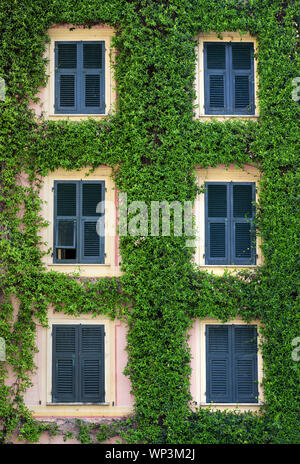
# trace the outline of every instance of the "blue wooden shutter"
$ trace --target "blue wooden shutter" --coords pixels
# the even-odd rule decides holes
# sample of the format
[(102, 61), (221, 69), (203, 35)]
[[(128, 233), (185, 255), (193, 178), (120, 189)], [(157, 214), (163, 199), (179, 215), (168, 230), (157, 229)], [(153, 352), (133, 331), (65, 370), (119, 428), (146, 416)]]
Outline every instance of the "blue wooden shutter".
[(75, 402), (77, 394), (76, 381), (76, 363), (77, 345), (76, 326), (66, 325), (53, 325), (52, 334), (53, 343), (52, 354), (52, 402)]
[(247, 403), (258, 403), (258, 390), (257, 353), (257, 329), (253, 326), (232, 326), (233, 334), (233, 365), (234, 387), (234, 399), (236, 402)]
[(78, 61), (79, 54), (77, 42), (56, 42), (55, 47), (55, 111), (61, 113), (74, 113), (78, 112), (78, 96), (79, 90), (78, 73), (79, 59)]
[(105, 46), (104, 42), (83, 42), (82, 46), (83, 62), (83, 84), (82, 113), (105, 113)]
[(206, 236), (205, 259), (206, 264), (227, 264), (229, 251), (228, 249), (229, 237), (228, 221), (229, 209), (228, 183), (206, 183), (205, 205), (206, 227)]
[(255, 211), (254, 207), (255, 195), (255, 183), (231, 183), (231, 209), (232, 213), (231, 222), (231, 253), (230, 262), (233, 264), (255, 264), (256, 258), (255, 233), (254, 223), (253, 225)]
[(231, 75), (232, 110), (232, 114), (254, 114), (255, 110), (254, 101), (254, 73), (253, 44), (247, 43), (242, 44), (237, 43), (231, 45), (231, 56), (232, 58)]
[(206, 402), (214, 402), (223, 403), (232, 401), (232, 377), (231, 356), (230, 352), (231, 344), (229, 326), (223, 325), (207, 325), (206, 328)]
[(205, 103), (205, 114), (226, 114), (228, 111), (227, 107), (228, 105), (228, 73), (226, 67), (228, 51), (225, 44), (211, 43), (206, 43), (204, 46), (204, 73)]
[[(76, 255), (78, 228), (78, 187), (76, 182), (55, 181), (54, 198), (55, 196), (54, 221), (55, 226), (54, 229), (54, 262), (65, 260), (58, 256), (58, 250), (74, 250), (72, 261), (76, 260)], [(68, 263), (71, 259), (67, 259)]]
[(81, 182), (81, 248), (80, 252), (81, 256), (81, 262), (88, 262), (103, 263), (105, 262), (104, 249), (104, 223), (105, 219), (104, 215), (104, 211), (100, 212), (98, 206), (99, 203), (104, 202), (105, 192), (104, 182), (90, 182)]
[(84, 42), (56, 42), (55, 49), (55, 113), (86, 114), (101, 114), (105, 113), (105, 42)]
[(104, 402), (105, 398), (104, 377), (105, 373), (104, 368), (104, 325), (86, 325), (84, 326), (80, 326), (80, 374), (81, 378), (80, 385), (80, 400), (83, 402)]

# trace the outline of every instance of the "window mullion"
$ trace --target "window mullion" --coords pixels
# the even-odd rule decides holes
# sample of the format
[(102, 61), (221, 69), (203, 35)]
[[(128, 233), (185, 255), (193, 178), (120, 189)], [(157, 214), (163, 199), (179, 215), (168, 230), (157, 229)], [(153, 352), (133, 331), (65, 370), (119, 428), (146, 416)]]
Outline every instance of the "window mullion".
[(235, 361), (235, 354), (234, 333), (235, 326), (230, 324), (229, 328), (229, 334), (230, 354), (230, 375), (231, 383), (230, 387), (231, 403), (235, 403), (236, 393), (235, 370), (234, 359)]
[(227, 260), (227, 264), (229, 264), (230, 265), (233, 261), (233, 253), (232, 249), (233, 249), (232, 245), (233, 235), (233, 228), (232, 213), (233, 209), (232, 202), (232, 182), (231, 182), (227, 184), (227, 241), (228, 239), (227, 246), (228, 253)]
[(232, 65), (232, 51), (231, 44), (227, 44), (226, 47), (226, 78), (227, 76), (226, 83), (226, 96), (227, 100), (226, 105), (227, 109), (226, 113), (229, 114), (233, 114), (233, 85), (232, 78), (233, 80)]
[(77, 325), (76, 328), (76, 347), (75, 366), (75, 394), (76, 402), (80, 402), (80, 376), (79, 378), (80, 372), (80, 358), (79, 354), (80, 346), (80, 329), (81, 325)]
[(81, 260), (81, 252), (82, 242), (81, 229), (81, 225), (82, 213), (81, 215), (82, 209), (82, 181), (78, 181), (77, 192), (77, 200), (78, 198), (77, 205), (77, 219), (78, 217), (77, 224), (77, 234), (78, 238), (77, 249), (77, 260), (80, 264)]
[(83, 91), (82, 74), (82, 69), (83, 63), (82, 58), (83, 54), (82, 49), (83, 51), (82, 41), (78, 42), (77, 43), (77, 92), (76, 97), (77, 103), (78, 113), (82, 113), (83, 112), (82, 107), (83, 109), (82, 100)]

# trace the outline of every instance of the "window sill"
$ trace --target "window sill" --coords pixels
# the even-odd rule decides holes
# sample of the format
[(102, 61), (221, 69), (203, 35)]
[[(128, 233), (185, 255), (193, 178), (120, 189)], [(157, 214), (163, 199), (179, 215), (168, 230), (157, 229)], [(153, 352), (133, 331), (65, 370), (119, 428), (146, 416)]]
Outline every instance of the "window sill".
[(94, 113), (96, 114), (90, 113), (82, 113), (84, 114), (78, 113), (59, 113), (55, 114), (51, 114), (47, 116), (50, 118), (63, 117), (103, 117), (108, 116), (108, 113)]
[(241, 265), (238, 264), (234, 265), (228, 265), (214, 264), (216, 265), (210, 264), (201, 264), (203, 265), (199, 265), (199, 267), (204, 268), (234, 268), (232, 269), (236, 268), (240, 269), (241, 268), (257, 268), (258, 266), (258, 264), (254, 265), (245, 265), (247, 264)]
[(49, 263), (48, 266), (69, 266), (77, 267), (86, 266), (93, 266), (110, 267), (111, 265), (112, 264), (104, 263)]
[(222, 122), (223, 121), (227, 121), (231, 119), (236, 120), (240, 120), (247, 121), (251, 120), (256, 121), (259, 119), (259, 115), (198, 115), (194, 117), (195, 120), (208, 122), (217, 120), (218, 121)]
[(212, 403), (200, 402), (199, 405), (202, 406), (230, 406), (230, 407), (234, 406), (238, 407), (243, 406), (261, 406), (264, 404), (260, 402), (256, 403)]
[(47, 402), (46, 405), (47, 406), (92, 406), (110, 406), (110, 404), (109, 402), (99, 403), (84, 403), (80, 402), (76, 403), (66, 403), (62, 402), (58, 403)]
[(197, 117), (202, 118), (210, 118), (214, 117), (223, 118), (257, 118), (260, 116), (256, 114), (239, 114), (241, 115), (235, 114), (236, 115), (230, 114), (223, 114), (225, 115), (219, 114), (221, 115), (215, 114), (201, 114)]

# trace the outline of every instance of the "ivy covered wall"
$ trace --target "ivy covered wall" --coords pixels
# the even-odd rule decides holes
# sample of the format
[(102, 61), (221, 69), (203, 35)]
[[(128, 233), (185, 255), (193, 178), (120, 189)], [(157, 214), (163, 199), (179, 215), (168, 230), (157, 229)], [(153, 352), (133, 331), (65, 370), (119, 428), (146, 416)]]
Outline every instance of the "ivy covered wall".
[[(23, 402), (23, 394), (29, 386), (34, 364), (36, 322), (47, 325), (47, 311), (50, 304), (72, 315), (89, 312), (125, 319), (128, 326), (128, 373), (135, 400), (135, 415), (121, 432), (128, 442), (205, 443), (299, 443), (299, 364), (292, 359), (292, 340), (300, 335), (299, 306), (297, 296), (298, 272), (297, 188), (299, 181), (299, 104), (292, 99), (292, 80), (299, 75), (299, 25), (296, 20), (300, 5), (298, 1), (266, 0), (106, 0), (63, 0), (9, 1), (0, 0), (0, 76), (6, 81), (6, 98), (0, 105), (0, 159), (1, 163), (0, 218), (1, 293), (0, 336), (6, 340), (7, 363), (0, 362), (0, 437), (2, 442), (8, 441), (15, 430), (28, 440), (36, 441), (43, 427), (31, 415)], [(193, 173), (196, 165), (207, 167), (231, 163), (241, 166), (247, 162), (260, 167), (261, 179), (257, 226), (263, 242), (264, 265), (238, 276), (213, 276), (192, 264), (192, 249), (185, 247), (185, 237), (147, 237), (141, 242), (130, 236), (122, 237), (120, 242), (123, 276), (117, 279), (100, 279), (82, 284), (79, 280), (57, 272), (47, 272), (42, 262), (40, 230), (45, 225), (40, 213), (39, 190), (44, 176), (58, 167), (70, 170), (103, 164), (114, 168), (114, 180), (119, 191), (127, 192), (128, 201), (194, 201), (198, 191)], [(76, 122), (37, 120), (28, 106), (46, 82), (46, 63), (43, 55), (47, 41), (47, 29), (54, 24), (92, 25), (97, 23), (108, 24), (116, 29), (113, 45), (117, 51), (115, 71), (118, 99), (116, 112), (105, 120)], [(191, 412), (189, 387), (190, 357), (187, 334), (194, 319), (208, 316), (224, 321), (238, 314), (246, 320), (259, 318), (264, 326), (264, 405), (259, 416), (228, 413)], [(196, 40), (197, 33), (209, 31), (249, 31), (258, 40), (259, 108), (259, 121), (201, 122), (193, 118)], [(21, 172), (26, 172), (29, 180), (28, 186), (20, 185)], [(12, 297), (17, 297), (20, 304), (17, 313), (12, 306)], [(15, 381), (9, 386), (6, 377), (12, 371)]]

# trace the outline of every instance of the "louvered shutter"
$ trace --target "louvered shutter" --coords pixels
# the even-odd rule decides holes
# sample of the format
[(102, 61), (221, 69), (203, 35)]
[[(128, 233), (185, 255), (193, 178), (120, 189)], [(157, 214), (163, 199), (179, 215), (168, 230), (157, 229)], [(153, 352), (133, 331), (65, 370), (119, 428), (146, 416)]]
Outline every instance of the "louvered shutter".
[(229, 240), (228, 233), (228, 219), (229, 207), (228, 184), (224, 183), (206, 183), (206, 248), (205, 250), (206, 264), (226, 264), (228, 260), (228, 244)]
[[(78, 193), (77, 182), (55, 182), (55, 248), (58, 249), (76, 249), (77, 235), (77, 215)], [(54, 256), (56, 256), (56, 249), (55, 251)]]
[(230, 332), (228, 326), (206, 325), (206, 398), (207, 402), (214, 402), (223, 403), (232, 401), (232, 378), (230, 352)]
[(247, 44), (241, 44), (232, 44), (231, 47), (232, 64), (231, 69), (232, 76), (231, 81), (232, 107), (232, 114), (254, 114), (255, 110), (254, 103), (254, 77), (253, 54), (253, 44), (245, 43)]
[(52, 402), (75, 402), (77, 394), (76, 383), (76, 351), (77, 347), (76, 326), (64, 325), (53, 325), (52, 335), (53, 345), (52, 353), (53, 357), (52, 364), (53, 368), (52, 375)]
[(105, 113), (105, 92), (104, 53), (105, 51), (104, 42), (99, 42), (97, 43), (83, 43), (83, 96), (84, 96), (82, 104), (84, 113)]
[(99, 114), (105, 113), (105, 41), (101, 42), (56, 42), (55, 49), (55, 109), (56, 113), (90, 114), (94, 113)]
[(80, 385), (80, 397), (82, 402), (104, 402), (105, 398), (104, 383), (104, 326), (102, 325), (80, 326), (80, 374), (81, 378)]
[(234, 397), (236, 402), (247, 403), (258, 403), (258, 390), (257, 353), (257, 329), (253, 326), (232, 326), (233, 334), (233, 359)]
[(78, 111), (78, 99), (77, 97), (79, 89), (78, 74), (78, 49), (76, 41), (72, 43), (66, 42), (64, 43), (56, 43), (55, 48), (55, 108), (56, 112), (65, 113), (73, 113)]
[(87, 262), (104, 263), (105, 259), (104, 252), (104, 211), (100, 212), (98, 205), (104, 202), (104, 197), (105, 193), (104, 182), (82, 182), (81, 187), (81, 262)]
[(227, 55), (227, 49), (225, 44), (210, 43), (206, 43), (204, 48), (205, 72), (205, 80), (204, 84), (205, 88), (205, 114), (226, 114), (228, 111), (228, 95), (227, 91), (228, 85), (228, 75), (226, 67)]
[(232, 264), (255, 264), (256, 257), (255, 248), (255, 231), (253, 222), (255, 212), (253, 204), (255, 200), (255, 188), (254, 183), (231, 183), (232, 214), (231, 223), (232, 229), (231, 238), (231, 256), (230, 260)]

